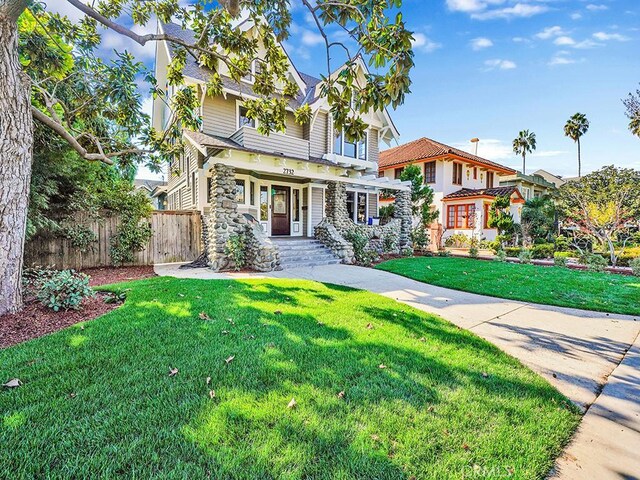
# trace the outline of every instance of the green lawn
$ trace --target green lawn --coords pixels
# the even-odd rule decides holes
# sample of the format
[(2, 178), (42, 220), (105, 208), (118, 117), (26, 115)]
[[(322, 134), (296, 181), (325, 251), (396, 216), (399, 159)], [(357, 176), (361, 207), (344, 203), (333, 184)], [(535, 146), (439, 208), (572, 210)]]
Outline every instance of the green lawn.
[(486, 261), (466, 258), (442, 257), (413, 257), (387, 261), (377, 266), (377, 268), (431, 284), (469, 292), (498, 297), (536, 303), (634, 315), (640, 315), (640, 278), (630, 276), (572, 270), (561, 267), (546, 267), (533, 265)]
[[(340, 479), (467, 478), (481, 473), (488, 479), (514, 472), (512, 478), (543, 478), (580, 420), (574, 407), (541, 378), (483, 340), (444, 321), (369, 292), (304, 281), (220, 281), (182, 280), (159, 277), (118, 286), (131, 288), (124, 306), (94, 321), (0, 351), (0, 380), (18, 377), (25, 383), (19, 389), (0, 389), (0, 478), (172, 478), (253, 479), (336, 478)], [(175, 376), (169, 376), (170, 367), (179, 369)], [(298, 407), (286, 408), (293, 397)]]

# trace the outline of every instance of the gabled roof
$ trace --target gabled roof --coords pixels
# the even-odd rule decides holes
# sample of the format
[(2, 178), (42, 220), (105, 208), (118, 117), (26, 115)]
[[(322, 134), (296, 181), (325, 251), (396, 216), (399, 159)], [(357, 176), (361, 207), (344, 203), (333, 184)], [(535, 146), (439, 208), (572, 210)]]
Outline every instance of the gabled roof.
[(483, 158), (425, 137), (423, 137), (414, 141), (380, 152), (379, 163), (379, 168), (382, 170), (423, 160), (452, 157), (497, 170), (503, 173), (510, 174), (515, 174), (515, 170)]
[(151, 192), (157, 187), (166, 185), (167, 183), (166, 181), (162, 180), (135, 179), (134, 179), (134, 187), (139, 188), (144, 188)]
[(520, 199), (524, 200), (516, 186), (503, 186), (503, 187), (499, 187), (480, 189), (474, 189), (464, 188), (444, 196), (442, 200), (448, 200), (481, 197), (488, 197), (511, 196), (515, 192)]

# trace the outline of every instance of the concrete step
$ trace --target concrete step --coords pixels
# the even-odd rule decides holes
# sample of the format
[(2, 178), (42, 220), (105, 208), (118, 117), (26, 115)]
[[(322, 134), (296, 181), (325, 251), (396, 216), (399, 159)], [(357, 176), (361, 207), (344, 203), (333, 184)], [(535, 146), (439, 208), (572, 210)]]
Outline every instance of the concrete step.
[(278, 247), (280, 254), (281, 267), (285, 269), (338, 264), (342, 261), (337, 257), (319, 241), (315, 239), (291, 239), (271, 238), (272, 242)]
[(317, 263), (316, 261), (300, 262), (281, 263), (282, 269), (303, 268), (308, 267), (312, 267), (328, 265), (340, 264), (342, 260), (336, 258), (332, 260), (318, 261)]
[(332, 260), (338, 258), (331, 252), (324, 252), (316, 254), (292, 255), (283, 254), (283, 252), (280, 252), (281, 263), (288, 263), (304, 261), (315, 261)]

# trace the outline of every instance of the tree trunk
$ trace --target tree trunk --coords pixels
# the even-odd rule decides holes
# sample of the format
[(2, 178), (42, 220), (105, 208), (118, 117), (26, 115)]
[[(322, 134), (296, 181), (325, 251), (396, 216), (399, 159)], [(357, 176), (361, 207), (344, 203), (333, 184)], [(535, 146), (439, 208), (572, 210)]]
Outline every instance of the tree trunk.
[(0, 314), (18, 311), (22, 305), (21, 280), (28, 199), (32, 164), (33, 124), (30, 99), (30, 81), (22, 71), (18, 56), (18, 34), (16, 20), (21, 10), (21, 1), (0, 0), (0, 83), (2, 90), (0, 94)]
[(523, 175), (526, 175), (526, 155), (524, 152), (522, 156), (523, 160), (523, 167), (522, 171)]
[(578, 137), (577, 143), (578, 163), (578, 176), (580, 179), (581, 175), (581, 151), (580, 140)]

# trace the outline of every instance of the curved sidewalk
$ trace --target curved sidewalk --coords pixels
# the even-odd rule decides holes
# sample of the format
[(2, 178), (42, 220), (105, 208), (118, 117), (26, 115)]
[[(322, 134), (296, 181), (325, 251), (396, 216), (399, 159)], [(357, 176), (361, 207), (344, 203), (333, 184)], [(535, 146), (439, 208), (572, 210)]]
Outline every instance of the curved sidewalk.
[(397, 300), (426, 312), (437, 314), (462, 328), (470, 330), (494, 344), (545, 378), (560, 391), (587, 412), (572, 442), (558, 461), (554, 478), (571, 479), (597, 478), (602, 480), (640, 478), (640, 318), (628, 316), (533, 304), (484, 296), (433, 286), (383, 271), (353, 266), (335, 265), (295, 269), (259, 274), (216, 273), (206, 269), (180, 270), (177, 265), (157, 265), (155, 273), (183, 278), (222, 279), (261, 278), (297, 278), (337, 284), (368, 290)]

